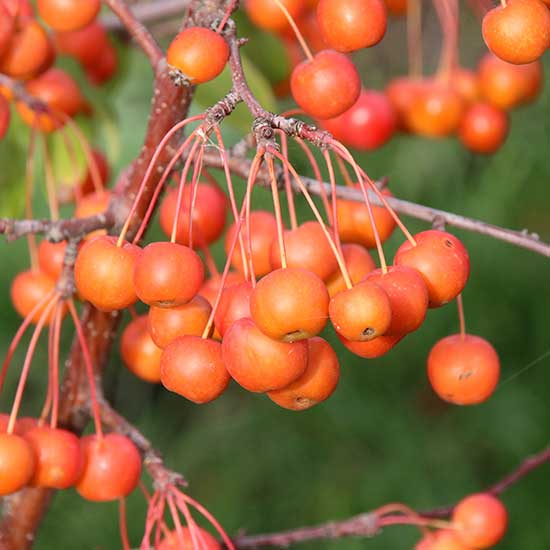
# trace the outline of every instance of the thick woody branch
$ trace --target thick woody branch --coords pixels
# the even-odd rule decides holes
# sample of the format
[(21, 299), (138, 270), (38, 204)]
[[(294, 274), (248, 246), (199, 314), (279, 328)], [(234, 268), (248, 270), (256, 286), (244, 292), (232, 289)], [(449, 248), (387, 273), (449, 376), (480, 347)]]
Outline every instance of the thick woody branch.
[[(384, 519), (374, 511), (340, 521), (335, 521), (313, 526), (303, 527), (282, 532), (260, 535), (241, 536), (234, 539), (235, 546), (239, 549), (276, 548), (287, 547), (297, 543), (325, 539), (332, 539), (352, 536), (359, 537), (371, 537), (376, 535), (384, 525)], [(495, 495), (499, 495), (512, 485), (516, 483), (538, 467), (550, 462), (550, 448), (546, 448), (539, 453), (526, 459), (513, 471), (493, 486), (489, 487), (486, 491)], [(450, 516), (454, 506), (446, 507), (420, 513), (421, 517), (432, 518), (442, 518)]]
[(58, 242), (71, 239), (79, 239), (91, 232), (100, 229), (110, 229), (114, 224), (114, 217), (109, 209), (108, 211), (100, 214), (84, 218), (76, 218), (64, 219), (55, 221), (47, 220), (23, 219), (19, 220), (4, 218), (0, 218), (0, 234), (4, 234), (7, 241), (9, 242), (30, 234), (40, 234), (52, 242)]
[(163, 53), (158, 44), (148, 30), (140, 21), (133, 12), (133, 8), (130, 8), (124, 0), (103, 0), (118, 18), (130, 35), (141, 48), (147, 56), (153, 68), (156, 70), (163, 57)]
[[(550, 258), (550, 244), (540, 240), (539, 236), (526, 230), (520, 231), (504, 228), (478, 220), (393, 197), (385, 197), (386, 201), (397, 213), (431, 223), (435, 220), (443, 221), (445, 225), (488, 236), (532, 251)], [(250, 167), (250, 161), (241, 157), (230, 156), (228, 159), (229, 167), (234, 174), (245, 179), (248, 175)], [(328, 196), (332, 195), (330, 184), (307, 177), (302, 177), (302, 181), (310, 193), (320, 195), (323, 187)], [(363, 202), (365, 198), (360, 190), (344, 186), (337, 186), (336, 196), (343, 199), (354, 201)], [(214, 152), (206, 152), (203, 161), (206, 166), (213, 168), (223, 168), (219, 154)], [(369, 199), (373, 205), (382, 206), (382, 202), (374, 192), (369, 191)], [(267, 173), (260, 171), (257, 181), (268, 184)], [(295, 190), (299, 192), (298, 188), (295, 184)]]

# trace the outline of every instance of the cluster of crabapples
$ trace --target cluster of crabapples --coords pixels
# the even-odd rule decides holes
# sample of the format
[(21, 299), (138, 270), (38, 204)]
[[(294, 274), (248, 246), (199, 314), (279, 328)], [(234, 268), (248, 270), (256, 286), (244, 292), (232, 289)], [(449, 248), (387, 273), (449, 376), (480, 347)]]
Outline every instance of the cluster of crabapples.
[(113, 76), (117, 67), (117, 55), (104, 27), (96, 20), (101, 4), (101, 0), (39, 0), (35, 6), (28, 0), (0, 0), (0, 72), (23, 84), (26, 92), (48, 108), (40, 112), (15, 97), (11, 89), (0, 85), (0, 139), (4, 136), (9, 127), (11, 117), (10, 102), (14, 103), (18, 114), (27, 125), (47, 134), (63, 126), (68, 117), (72, 118), (80, 113), (89, 114), (90, 108), (79, 86), (70, 74), (62, 69), (53, 66), (58, 55), (70, 56), (78, 62), (90, 82), (96, 85), (103, 84)]
[(415, 550), (482, 550), (491, 548), (502, 539), (506, 531), (508, 520), (507, 510), (498, 498), (488, 493), (476, 493), (463, 498), (453, 509), (451, 520), (449, 527), (426, 533), (420, 542), (415, 546)]

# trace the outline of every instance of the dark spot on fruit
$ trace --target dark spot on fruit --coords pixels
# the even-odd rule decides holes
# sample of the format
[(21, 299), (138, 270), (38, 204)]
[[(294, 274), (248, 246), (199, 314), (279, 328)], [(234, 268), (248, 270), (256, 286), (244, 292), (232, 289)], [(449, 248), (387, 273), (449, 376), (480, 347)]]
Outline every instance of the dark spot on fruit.
[(453, 248), (453, 242), (449, 239), (445, 239), (444, 244), (445, 242), (445, 245), (449, 248)]

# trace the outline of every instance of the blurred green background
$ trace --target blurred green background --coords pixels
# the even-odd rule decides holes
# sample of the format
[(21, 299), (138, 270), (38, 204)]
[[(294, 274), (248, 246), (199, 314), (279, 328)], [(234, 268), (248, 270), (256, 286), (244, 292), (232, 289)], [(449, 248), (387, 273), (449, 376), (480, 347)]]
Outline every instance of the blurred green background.
[[(216, 402), (200, 407), (134, 378), (121, 364), (116, 348), (106, 375), (107, 393), (113, 403), (163, 451), (168, 465), (187, 476), (190, 494), (208, 507), (230, 533), (279, 530), (351, 516), (397, 500), (419, 509), (449, 504), (496, 481), (528, 455), (550, 444), (550, 276), (548, 259), (482, 236), (456, 231), (471, 252), (472, 274), (464, 295), (468, 331), (486, 337), (498, 350), (502, 363), (502, 380), (494, 396), (485, 404), (469, 408), (447, 406), (432, 395), (425, 373), (425, 361), (431, 346), (440, 338), (458, 330), (455, 305), (430, 311), (423, 328), (407, 338), (385, 358), (369, 361), (354, 357), (337, 344), (332, 331), (327, 334), (341, 357), (342, 375), (338, 390), (329, 401), (303, 413), (283, 411), (263, 396), (246, 393), (235, 384)], [(550, 241), (550, 134), (550, 91), (549, 87), (535, 103), (512, 113), (510, 139), (496, 155), (484, 159), (471, 155), (454, 139), (434, 141), (399, 135), (380, 151), (359, 157), (372, 177), (389, 176), (391, 190), (400, 197), (512, 228), (529, 228)], [(102, 91), (85, 88), (96, 107), (97, 119), (83, 122), (97, 144), (107, 152), (117, 171), (128, 163), (139, 150), (150, 99), (151, 72), (140, 54), (120, 45), (121, 69), (119, 76)], [(57, 494), (36, 541), (36, 549), (119, 549), (116, 504), (95, 504), (82, 501), (73, 490)], [(511, 520), (508, 534), (497, 550), (542, 550), (550, 548), (550, 523), (547, 519), (550, 489), (550, 465), (535, 472), (503, 495)], [(21, 214), (23, 150), (29, 135), (16, 123), (0, 147), (0, 207), (3, 214)], [(391, 76), (406, 71), (404, 22), (395, 21), (382, 45), (358, 58), (366, 87), (380, 87)], [(8, 245), (0, 242), (1, 284), (0, 349), (5, 352), (19, 321), (10, 304), (9, 284), (16, 273), (28, 267), (25, 241)], [(414, 528), (393, 527), (372, 540), (350, 539), (303, 544), (303, 550), (411, 550), (419, 535)], [(261, 69), (250, 68), (255, 87), (270, 109), (277, 105), (260, 70), (278, 78), (277, 48), (247, 46), (244, 50)], [(46, 346), (41, 342), (25, 397), (23, 414), (38, 415), (46, 388)], [(130, 539), (137, 547), (141, 539), (146, 508), (142, 497), (136, 493), (129, 500)], [(472, 16), (466, 16), (464, 64), (472, 66), (484, 50)], [(430, 16), (426, 25), (427, 66), (434, 66), (439, 41), (436, 24)], [(222, 96), (229, 82), (223, 78), (200, 92), (197, 110)], [(2, 411), (9, 410), (25, 343), (15, 359), (10, 383), (3, 395)], [(241, 113), (223, 127), (229, 142), (239, 137), (247, 118)], [(396, 232), (386, 247), (390, 256), (402, 240)], [(36, 212), (45, 216), (44, 195), (37, 194)], [(66, 322), (62, 348), (67, 351), (72, 331)], [(265, 191), (257, 191), (257, 205), (270, 204)], [(308, 169), (294, 148), (292, 157), (303, 172)], [(405, 219), (411, 230), (423, 230), (427, 225)], [(269, 38), (258, 36), (260, 46), (273, 43)], [(256, 59), (265, 51), (272, 53), (268, 60)]]

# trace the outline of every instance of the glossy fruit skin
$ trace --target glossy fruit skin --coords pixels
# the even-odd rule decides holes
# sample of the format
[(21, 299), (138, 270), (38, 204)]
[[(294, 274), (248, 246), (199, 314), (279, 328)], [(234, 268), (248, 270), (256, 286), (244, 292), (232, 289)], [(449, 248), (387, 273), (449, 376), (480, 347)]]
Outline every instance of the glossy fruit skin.
[(134, 319), (126, 326), (121, 335), (120, 348), (121, 358), (128, 369), (138, 377), (148, 382), (157, 383), (160, 381), (160, 362), (162, 351), (153, 341), (148, 330), (148, 318), (145, 314)]
[(98, 14), (101, 6), (101, 0), (37, 0), (37, 7), (38, 11), (41, 16), (51, 28), (57, 31), (72, 31), (77, 30), (91, 23)]
[(482, 32), (484, 40), (490, 50), (497, 56), (507, 62), (517, 64), (523, 64), (535, 61), (541, 57), (550, 45), (550, 12), (541, 0), (508, 0), (505, 6), (497, 6), (484, 15), (482, 26)]
[(432, 387), (439, 397), (448, 402), (459, 405), (471, 405), (480, 403), (488, 399), (495, 389), (498, 383), (500, 372), (500, 362), (496, 352), (489, 342), (478, 336), (454, 334), (437, 342), (430, 352), (427, 364), (428, 377)]
[(183, 30), (172, 41), (167, 51), (166, 58), (169, 65), (180, 71), (191, 84), (198, 84), (207, 82), (218, 76), (223, 70), (229, 58), (229, 46), (223, 37), (216, 32), (204, 27), (191, 27)]
[(233, 323), (242, 318), (251, 317), (250, 308), (250, 298), (253, 288), (250, 282), (245, 282), (234, 285), (225, 288), (221, 296), (219, 304), (214, 317), (214, 322), (219, 333), (222, 337)]
[(76, 486), (77, 492), (85, 499), (98, 502), (111, 501), (127, 496), (134, 490), (138, 483), (141, 473), (141, 457), (139, 451), (131, 440), (125, 436), (114, 433), (104, 434), (102, 440), (96, 435), (89, 435), (81, 438), (81, 449), (84, 459), (84, 465), (83, 472)]
[[(182, 537), (181, 542), (176, 531), (171, 531), (168, 535), (164, 537), (157, 549), (158, 550), (194, 550), (195, 547), (193, 541), (189, 528), (186, 526), (182, 526)], [(200, 531), (200, 542), (201, 540), (203, 550), (221, 550), (222, 546), (209, 532), (199, 527), (196, 528)]]
[[(307, 221), (295, 229), (284, 231), (284, 238), (287, 266), (291, 268), (302, 268), (311, 271), (324, 280), (330, 277), (339, 267), (333, 251), (319, 223), (315, 221)], [(271, 269), (281, 269), (281, 258), (278, 238), (275, 238), (271, 246)]]
[(337, 294), (329, 302), (329, 317), (337, 333), (347, 340), (356, 341), (366, 341), (371, 340), (386, 333), (391, 324), (392, 312), (390, 300), (385, 291), (374, 283), (366, 281), (358, 284)]
[[(345, 263), (351, 280), (353, 284), (360, 282), (367, 274), (376, 268), (376, 264), (367, 250), (361, 245), (349, 243), (341, 246), (344, 262)], [(341, 291), (347, 288), (344, 279), (339, 268), (326, 282), (327, 289), (331, 298)]]
[(389, 266), (386, 275), (381, 269), (377, 269), (368, 274), (364, 280), (375, 283), (384, 289), (390, 301), (392, 314), (391, 323), (385, 334), (394, 336), (403, 335), (415, 331), (422, 325), (426, 316), (428, 305), (428, 290), (421, 274), (407, 266)]
[[(245, 0), (244, 4), (244, 8), (251, 21), (258, 27), (264, 30), (275, 32), (281, 32), (286, 31), (289, 27), (289, 23), (283, 12), (273, 0)], [(285, 7), (293, 19), (296, 21), (303, 12), (305, 8), (304, 0), (280, 0)]]
[[(272, 212), (256, 210), (251, 212), (249, 220), (250, 224), (252, 259), (255, 275), (259, 277), (263, 276), (271, 271), (271, 261), (270, 252), (272, 244), (277, 235), (277, 226), (275, 218)], [(243, 265), (243, 261), (239, 244), (237, 243), (231, 262), (234, 268), (242, 273), (244, 272)], [(236, 229), (234, 222), (229, 228), (226, 234), (225, 243), (225, 250), (228, 254)], [(245, 250), (247, 249), (247, 229), (244, 222), (241, 228)]]
[(78, 437), (73, 433), (63, 429), (54, 429), (45, 426), (39, 427), (38, 426), (27, 431), (24, 436), (31, 446), (35, 455), (35, 469), (30, 484), (34, 486), (58, 489), (66, 489), (76, 484), (82, 472), (83, 460)]
[(389, 352), (403, 337), (401, 334), (396, 336), (381, 336), (369, 341), (359, 342), (346, 340), (346, 339), (339, 336), (340, 340), (347, 349), (356, 355), (369, 359), (374, 359), (382, 356)]
[(454, 89), (447, 85), (433, 82), (421, 89), (406, 114), (407, 126), (413, 133), (427, 137), (444, 137), (453, 134), (458, 128), (463, 116), (465, 105), (461, 95)]
[(35, 467), (35, 459), (34, 454), (30, 445), (23, 437), (14, 434), (0, 433), (0, 496), (8, 495), (17, 491), (24, 487), (31, 479), (33, 475)]
[[(222, 190), (217, 186), (205, 183), (199, 183), (192, 216), (193, 226), (193, 239), (196, 245), (209, 245), (218, 239), (222, 234), (225, 227), (228, 202), (226, 197)], [(192, 196), (191, 186), (184, 187), (183, 198), (177, 223), (176, 238), (177, 242), (189, 246), (189, 212)], [(160, 224), (163, 231), (167, 236), (171, 236), (176, 210), (178, 189), (170, 189), (164, 199), (160, 209)]]
[(34, 20), (28, 20), (23, 23), (19, 29), (17, 29), (4, 54), (0, 59), (0, 72), (4, 73), (15, 78), (28, 78), (33, 75), (42, 68), (48, 59), (51, 48), (48, 36), (45, 30), (39, 23)]
[(313, 337), (308, 340), (308, 362), (306, 370), (299, 378), (283, 389), (271, 391), (266, 394), (270, 399), (283, 408), (296, 411), (305, 410), (329, 398), (336, 389), (340, 374), (340, 367), (337, 355), (329, 343), (321, 337)]
[(190, 301), (183, 305), (170, 308), (166, 308), (151, 306), (148, 316), (148, 329), (154, 343), (160, 348), (165, 348), (170, 342), (179, 337), (189, 335), (200, 336), (203, 332), (209, 317), (212, 308), (207, 299), (200, 295), (196, 295)]
[(415, 550), (472, 550), (464, 545), (456, 531), (449, 529), (440, 529), (436, 531), (429, 533), (423, 537), (415, 547)]
[(31, 127), (35, 125), (43, 132), (49, 133), (61, 127), (64, 123), (60, 118), (60, 114), (73, 117), (81, 110), (84, 101), (78, 86), (71, 76), (61, 69), (51, 68), (26, 84), (26, 91), (47, 105), (51, 113), (42, 113), (37, 116), (35, 111), (22, 102), (17, 102), (17, 111), (25, 123)]
[[(376, 244), (373, 227), (367, 206), (362, 202), (337, 199), (337, 208), (338, 230), (342, 242), (360, 244), (368, 248), (374, 248)], [(381, 242), (384, 243), (391, 235), (395, 228), (396, 224), (393, 218), (389, 212), (385, 207), (371, 205), (374, 223), (378, 231)], [(392, 193), (387, 189), (383, 189), (381, 194), (387, 197), (393, 197)], [(354, 187), (360, 189), (359, 184), (355, 184)]]
[(155, 242), (146, 246), (143, 250), (135, 265), (133, 277), (135, 290), (140, 300), (149, 305), (154, 305), (160, 307), (174, 307), (188, 302), (197, 294), (204, 280), (204, 266), (199, 256), (192, 249), (175, 243), (165, 242)]
[(394, 260), (395, 265), (404, 265), (416, 269), (423, 276), (429, 292), (429, 307), (433, 308), (442, 306), (457, 297), (464, 288), (469, 277), (470, 269), (470, 262), (467, 250), (459, 239), (447, 232), (435, 230), (428, 230), (415, 235), (416, 247), (407, 241), (402, 244), (397, 251)]
[(340, 52), (350, 52), (360, 49), (374, 46), (381, 41), (385, 34), (387, 25), (387, 15), (384, 0), (320, 0), (317, 6), (317, 17), (320, 31), (325, 42), (332, 48)]
[(295, 101), (303, 110), (314, 118), (323, 119), (333, 118), (340, 115), (352, 107), (359, 97), (361, 89), (361, 82), (356, 68), (352, 61), (345, 55), (331, 50), (324, 50), (314, 55), (312, 60), (305, 60), (295, 67), (291, 76), (291, 91)]
[(107, 39), (107, 35), (103, 25), (95, 21), (78, 30), (65, 32), (56, 32), (54, 36), (54, 42), (56, 49), (59, 53), (73, 57), (84, 67), (89, 67), (96, 63), (100, 57)]
[(461, 142), (470, 150), (477, 153), (486, 154), (490, 154), (496, 152), (503, 144), (507, 138), (509, 125), (507, 113), (488, 103), (484, 102), (479, 102), (470, 106), (466, 112), (459, 128), (459, 137)]
[[(10, 290), (11, 300), (14, 307), (21, 317), (25, 318), (39, 302), (43, 300), (55, 287), (55, 281), (40, 271), (29, 270), (19, 273), (12, 282)], [(45, 302), (32, 317), (32, 322), (36, 324), (39, 320), (47, 305)], [(52, 319), (52, 310), (51, 310), (47, 317), (46, 324), (50, 323)]]
[(131, 305), (137, 301), (137, 295), (133, 285), (132, 274), (137, 260), (143, 252), (136, 246), (125, 241), (121, 247), (117, 247), (117, 238), (109, 236), (98, 236), (86, 242), (78, 253), (74, 270), (75, 282), (78, 292), (83, 299), (91, 302), (94, 306), (102, 311), (111, 311), (123, 309)]
[(481, 60), (478, 66), (479, 83), (481, 94), (487, 101), (504, 110), (508, 110), (533, 100), (540, 94), (543, 84), (542, 64), (538, 61), (523, 65), (516, 65), (508, 63), (488, 52)]
[(347, 111), (335, 118), (324, 120), (321, 127), (330, 132), (336, 139), (345, 145), (363, 151), (375, 150), (389, 141), (397, 129), (397, 115), (390, 101), (384, 93), (372, 90), (363, 90), (355, 104)]
[(312, 272), (301, 268), (288, 268), (276, 270), (267, 275), (258, 282), (250, 297), (250, 305), (251, 317), (259, 329), (270, 338), (286, 342), (291, 342), (311, 337), (321, 332), (327, 324), (329, 300), (328, 292), (322, 280)]
[(299, 378), (306, 371), (308, 360), (308, 342), (303, 340), (292, 343), (276, 341), (265, 335), (254, 323), (251, 318), (244, 318), (235, 322), (225, 334), (222, 343), (223, 360), (229, 373), (236, 382), (249, 391), (260, 393), (284, 388)]
[(498, 543), (506, 532), (508, 520), (508, 513), (501, 501), (496, 497), (487, 493), (478, 493), (467, 496), (455, 506), (452, 516), (452, 522), (458, 529), (457, 533), (466, 546), (478, 549), (487, 549)]
[(224, 364), (221, 345), (218, 341), (208, 339), (204, 339), (199, 336), (182, 336), (172, 341), (163, 351), (161, 361), (161, 381), (165, 388), (180, 395), (193, 402), (199, 404), (210, 402), (220, 396), (226, 389), (230, 381), (230, 376)]
[(67, 244), (65, 240), (57, 243), (53, 243), (43, 239), (38, 246), (38, 261), (40, 270), (49, 277), (55, 281), (60, 277), (63, 269), (63, 264)]

